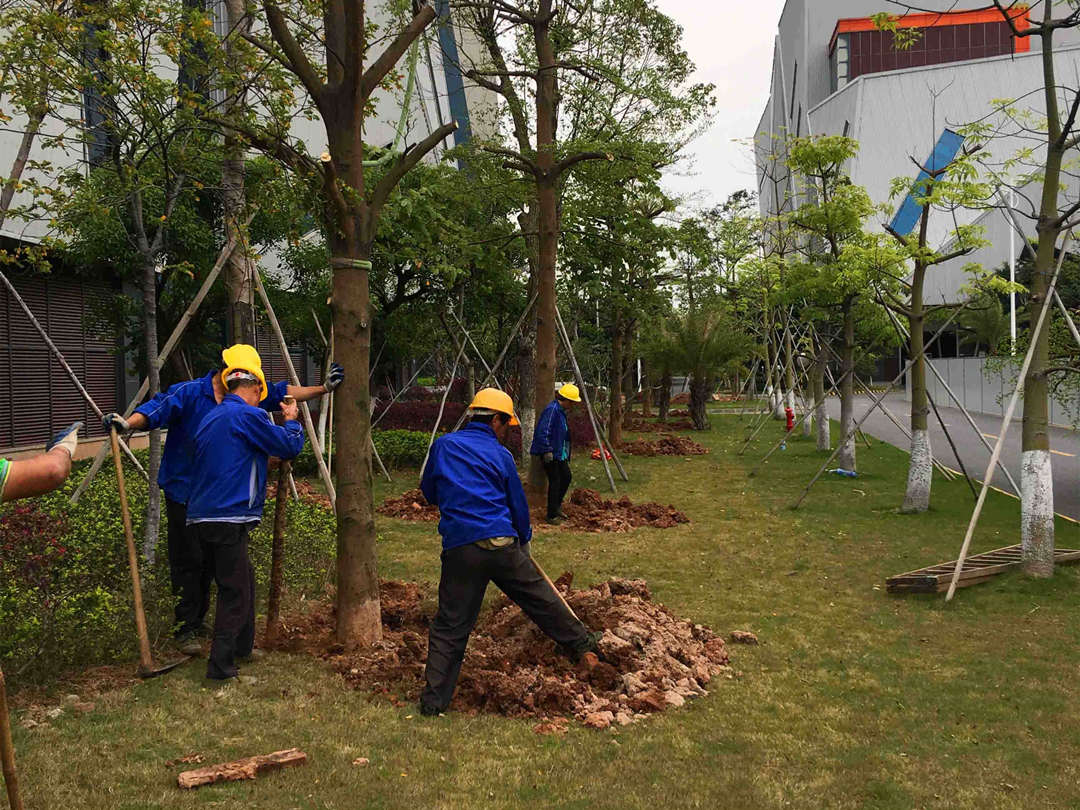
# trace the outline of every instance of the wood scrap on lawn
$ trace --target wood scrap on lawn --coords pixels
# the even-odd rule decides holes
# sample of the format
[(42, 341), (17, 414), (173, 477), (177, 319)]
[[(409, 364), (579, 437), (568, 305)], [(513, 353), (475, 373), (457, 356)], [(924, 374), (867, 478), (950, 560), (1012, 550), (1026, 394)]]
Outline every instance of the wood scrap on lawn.
[(226, 763), (217, 764), (194, 770), (183, 772), (178, 775), (178, 786), (183, 789), (191, 789), (227, 781), (241, 781), (254, 779), (261, 773), (307, 763), (307, 754), (295, 748), (275, 752), (270, 754), (250, 757)]
[[(1022, 565), (1021, 545), (1013, 545), (966, 558), (957, 587), (967, 587), (978, 584)], [(946, 591), (956, 566), (956, 560), (893, 576), (886, 580), (887, 593), (937, 593)], [(1057, 548), (1054, 553), (1054, 564), (1074, 563), (1080, 560), (1080, 550)]]

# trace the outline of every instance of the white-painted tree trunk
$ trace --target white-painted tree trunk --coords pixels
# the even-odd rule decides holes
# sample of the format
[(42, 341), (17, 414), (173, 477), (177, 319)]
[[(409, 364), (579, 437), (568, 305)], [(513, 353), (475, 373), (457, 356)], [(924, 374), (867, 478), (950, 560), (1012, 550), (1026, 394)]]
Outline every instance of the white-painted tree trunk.
[(817, 438), (816, 448), (820, 451), (827, 451), (831, 450), (831, 446), (830, 421), (827, 413), (825, 401), (817, 407), (814, 419), (817, 426), (816, 434)]
[(912, 431), (910, 460), (905, 497), (901, 509), (901, 513), (919, 513), (927, 511), (929, 507), (932, 479), (932, 451), (928, 431), (924, 429), (917, 429)]
[(1025, 561), (1024, 569), (1027, 574), (1038, 577), (1049, 577), (1053, 575), (1054, 537), (1054, 526), (1052, 465), (1049, 450), (1025, 450), (1022, 455), (1021, 504), (1021, 538)]
[(808, 414), (803, 422), (802, 432), (804, 438), (809, 438), (813, 436), (813, 428), (816, 417), (815, 414), (811, 413), (812, 401), (805, 397), (803, 402), (804, 412)]
[(784, 419), (784, 407), (785, 395), (780, 387), (774, 391), (773, 404), (773, 418), (779, 420)]

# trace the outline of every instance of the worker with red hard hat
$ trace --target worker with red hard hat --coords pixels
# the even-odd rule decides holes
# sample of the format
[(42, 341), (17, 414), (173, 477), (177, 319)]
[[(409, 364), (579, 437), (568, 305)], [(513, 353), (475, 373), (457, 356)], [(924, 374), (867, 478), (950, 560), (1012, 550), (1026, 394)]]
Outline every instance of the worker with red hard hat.
[(442, 541), (438, 612), (429, 629), (429, 647), (420, 710), (423, 715), (441, 714), (450, 705), (470, 634), (478, 618), (488, 582), (493, 582), (574, 660), (597, 648), (599, 634), (591, 633), (570, 610), (542, 571), (533, 562), (528, 551), (532, 533), (528, 504), (512, 453), (505, 446), (511, 427), (519, 425), (510, 396), (494, 387), (478, 391), (469, 408), (470, 421), (463, 429), (435, 440), (420, 485), (426, 500), (440, 508), (439, 530)]

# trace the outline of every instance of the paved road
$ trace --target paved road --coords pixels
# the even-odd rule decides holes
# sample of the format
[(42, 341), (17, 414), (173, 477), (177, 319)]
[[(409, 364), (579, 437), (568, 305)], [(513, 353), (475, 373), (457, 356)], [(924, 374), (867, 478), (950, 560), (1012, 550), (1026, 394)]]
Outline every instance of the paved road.
[[(1080, 520), (1080, 434), (1074, 430), (1051, 427), (1051, 438), (1055, 507), (1059, 514)], [(938, 408), (968, 472), (981, 482), (991, 455), (959, 409), (943, 407), (943, 403), (937, 402)], [(864, 432), (908, 451), (910, 441), (879, 409), (863, 425)], [(1019, 486), (1021, 478), (1021, 420), (1015, 419), (1007, 434), (1001, 457), (1002, 461)], [(929, 429), (933, 454), (942, 464), (953, 469), (959, 467), (940, 425), (931, 410)], [(992, 448), (1002, 427), (1002, 418), (972, 413), (973, 418)], [(910, 419), (910, 406), (900, 393), (886, 396), (885, 405), (901, 424), (908, 426)], [(1007, 492), (1012, 492), (1010, 484), (1000, 469), (996, 469), (991, 484)], [(855, 413), (858, 420), (872, 402), (868, 397), (857, 397)], [(838, 420), (840, 415), (839, 398), (829, 397), (828, 404), (830, 417)], [(837, 440), (837, 431), (834, 425), (833, 440)]]

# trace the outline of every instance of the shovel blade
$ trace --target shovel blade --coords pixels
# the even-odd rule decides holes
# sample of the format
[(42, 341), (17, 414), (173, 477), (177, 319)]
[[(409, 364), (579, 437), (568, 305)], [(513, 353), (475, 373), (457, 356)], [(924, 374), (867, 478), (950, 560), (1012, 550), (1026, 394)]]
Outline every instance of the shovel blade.
[(149, 679), (163, 675), (179, 667), (188, 662), (191, 658), (189, 655), (159, 667), (151, 668), (140, 665), (138, 669), (138, 676), (143, 679)]

